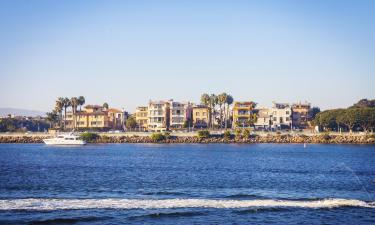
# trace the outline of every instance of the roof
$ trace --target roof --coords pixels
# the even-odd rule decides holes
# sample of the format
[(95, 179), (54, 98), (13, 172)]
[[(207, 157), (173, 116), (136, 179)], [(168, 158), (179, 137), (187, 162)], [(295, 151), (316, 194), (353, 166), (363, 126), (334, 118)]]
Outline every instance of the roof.
[(122, 111), (118, 109), (112, 108), (111, 108), (107, 110), (108, 112), (115, 113), (122, 113)]
[(87, 105), (83, 108), (103, 108), (103, 106), (97, 105)]

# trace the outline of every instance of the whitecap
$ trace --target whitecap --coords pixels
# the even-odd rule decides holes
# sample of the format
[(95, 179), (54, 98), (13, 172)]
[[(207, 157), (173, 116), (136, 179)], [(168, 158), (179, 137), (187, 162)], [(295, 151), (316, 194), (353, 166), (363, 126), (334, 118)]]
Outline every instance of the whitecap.
[(183, 208), (215, 208), (219, 209), (252, 208), (273, 208), (284, 207), (307, 208), (326, 208), (349, 207), (358, 207), (375, 208), (374, 202), (369, 203), (364, 201), (353, 199), (330, 199), (303, 201), (293, 200), (276, 200), (270, 199), (248, 200), (230, 200), (208, 199), (125, 199), (49, 199), (45, 199), (31, 198), (29, 199), (14, 199), (0, 200), (0, 210), (67, 210), (90, 209), (160, 209)]

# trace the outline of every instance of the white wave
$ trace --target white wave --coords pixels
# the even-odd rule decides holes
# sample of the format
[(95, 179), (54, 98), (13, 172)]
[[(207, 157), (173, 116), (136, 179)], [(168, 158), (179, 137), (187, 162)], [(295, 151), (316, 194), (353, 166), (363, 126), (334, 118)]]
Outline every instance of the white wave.
[(375, 208), (374, 202), (368, 203), (367, 202), (353, 199), (330, 199), (306, 201), (288, 200), (225, 200), (203, 199), (164, 199), (162, 200), (150, 199), (72, 199), (24, 199), (0, 200), (0, 210), (61, 210), (84, 209), (154, 209), (177, 208), (249, 208), (253, 207), (262, 208), (290, 207), (305, 208), (332, 208), (349, 206), (352, 207), (360, 207)]

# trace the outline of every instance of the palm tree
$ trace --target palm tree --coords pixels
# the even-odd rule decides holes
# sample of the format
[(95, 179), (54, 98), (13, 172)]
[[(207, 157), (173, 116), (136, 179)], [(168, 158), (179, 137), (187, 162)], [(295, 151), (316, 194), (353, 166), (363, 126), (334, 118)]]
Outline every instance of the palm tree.
[(205, 93), (201, 95), (201, 100), (200, 98), (201, 104), (202, 104), (208, 107), (209, 105), (210, 100), (210, 96), (207, 94)]
[(105, 102), (103, 105), (103, 109), (104, 108), (108, 110), (109, 106), (108, 103)]
[(218, 102), (218, 98), (215, 94), (211, 94), (210, 97), (210, 103), (211, 119), (211, 126), (213, 130), (214, 126), (213, 127), (214, 123), (215, 115), (214, 116), (215, 112), (215, 106), (216, 106)]
[(55, 110), (51, 111), (53, 112), (47, 112), (46, 115), (47, 115), (46, 119), (50, 124), (50, 128), (54, 127), (55, 124), (58, 120), (58, 116), (59, 118), (58, 112)]
[(72, 106), (73, 120), (73, 128), (75, 128), (75, 121), (76, 123), (75, 117), (77, 110), (77, 108), (79, 104), (79, 99), (76, 97), (72, 97), (70, 100), (71, 108)]
[(225, 93), (223, 93), (218, 95), (218, 101), (220, 112), (220, 128), (222, 128), (223, 122), (223, 105), (224, 107), (224, 113), (225, 111), (225, 106), (227, 98), (227, 94)]
[(83, 96), (79, 96), (78, 99), (79, 104), (78, 104), (80, 108), (79, 111), (81, 111), (81, 105), (82, 107), (85, 103), (85, 97)]
[(59, 118), (60, 130), (62, 126), (62, 113), (64, 106), (64, 99), (63, 97), (59, 97), (56, 101), (55, 106), (55, 111), (59, 114)]
[(233, 97), (231, 95), (227, 95), (226, 103), (227, 105), (227, 117), (225, 123), (225, 127), (227, 130), (227, 124), (229, 117), (229, 110), (231, 103), (232, 105), (234, 100)]
[(63, 100), (64, 116), (64, 129), (66, 129), (66, 116), (67, 108), (71, 106), (71, 102), (70, 102), (69, 98), (65, 97)]

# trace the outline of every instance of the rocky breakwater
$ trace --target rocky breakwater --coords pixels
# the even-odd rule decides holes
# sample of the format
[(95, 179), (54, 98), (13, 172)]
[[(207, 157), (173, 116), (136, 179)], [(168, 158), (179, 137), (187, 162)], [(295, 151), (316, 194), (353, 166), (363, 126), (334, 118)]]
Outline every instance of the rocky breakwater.
[[(162, 136), (156, 139), (151, 136), (130, 136), (122, 135), (124, 136), (99, 135), (93, 140), (87, 141), (90, 143), (187, 143), (200, 143), (204, 144), (215, 143), (241, 143), (245, 144), (258, 143), (311, 143), (334, 144), (375, 144), (375, 134), (361, 135), (352, 135), (348, 134), (334, 135), (324, 134), (308, 135), (272, 134), (263, 136), (255, 135), (247, 136), (249, 137), (231, 135), (230, 137), (220, 136), (219, 135), (206, 137), (184, 136), (174, 137), (176, 136)], [(43, 139), (52, 137), (51, 136), (33, 135), (0, 135), (0, 143), (43, 143)]]
[(241, 143), (245, 144), (258, 143), (311, 143), (334, 144), (375, 144), (375, 135), (352, 135), (348, 134), (342, 135), (337, 135), (321, 134), (306, 136), (308, 135), (279, 135), (270, 135), (262, 136), (254, 135), (247, 137), (237, 137), (233, 136), (229, 137), (219, 136), (213, 136), (202, 138), (189, 136), (183, 137), (165, 136), (157, 140), (153, 139), (152, 137), (146, 136), (101, 136), (95, 140), (91, 141), (94, 143), (200, 143), (204, 144), (215, 143)]
[(5, 136), (7, 135), (4, 135), (0, 136), (0, 143), (43, 143), (43, 139), (50, 138), (50, 136), (32, 136), (24, 135), (26, 136), (16, 135), (11, 135)]

